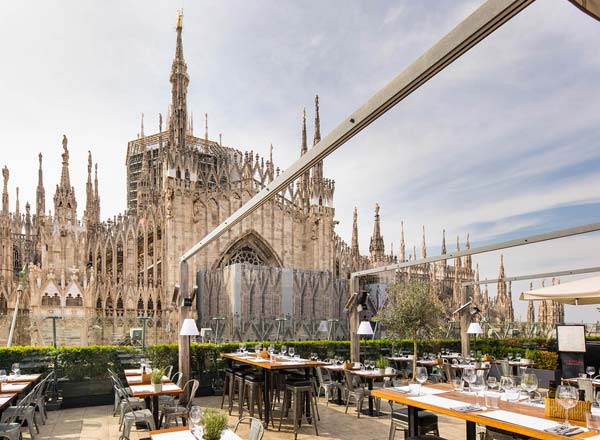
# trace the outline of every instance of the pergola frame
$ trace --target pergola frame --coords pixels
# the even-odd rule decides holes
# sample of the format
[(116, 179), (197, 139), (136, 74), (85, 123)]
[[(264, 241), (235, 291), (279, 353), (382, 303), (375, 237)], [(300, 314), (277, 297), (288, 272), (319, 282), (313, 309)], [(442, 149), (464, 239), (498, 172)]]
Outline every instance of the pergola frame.
[[(189, 299), (189, 279), (188, 260), (214, 240), (218, 238), (284, 189), (303, 174), (416, 90), (462, 55), (532, 3), (535, 0), (488, 0), (465, 19), (358, 109), (343, 121), (318, 143), (235, 212), (182, 255), (180, 262), (180, 295), (182, 299)], [(180, 336), (179, 351), (179, 366), (185, 378), (189, 378), (189, 349)], [(352, 338), (352, 357), (356, 358), (358, 352), (354, 347), (359, 342), (356, 333), (358, 322), (354, 319), (350, 319), (350, 331)], [(188, 316), (189, 307), (180, 302), (179, 309), (180, 322)], [(352, 287), (361, 275), (357, 272), (351, 277)]]

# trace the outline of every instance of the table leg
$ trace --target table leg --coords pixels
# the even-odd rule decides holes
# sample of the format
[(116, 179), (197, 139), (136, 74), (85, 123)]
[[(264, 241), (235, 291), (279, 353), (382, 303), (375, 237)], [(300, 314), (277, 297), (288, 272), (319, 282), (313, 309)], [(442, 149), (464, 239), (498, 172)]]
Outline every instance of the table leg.
[[(305, 410), (307, 418), (310, 424), (311, 422), (312, 424), (311, 415), (311, 407), (310, 402), (312, 397), (310, 394), (309, 399), (305, 399)], [(304, 369), (305, 375), (306, 380), (311, 384), (311, 391), (312, 389), (310, 369), (306, 368), (308, 369)]]
[(476, 423), (471, 421), (466, 421), (466, 440), (476, 440)]
[[(368, 398), (369, 408), (369, 416), (374, 416), (373, 407), (374, 399), (372, 395), (370, 393), (369, 395), (369, 400)], [(373, 390), (373, 380), (374, 379), (370, 378), (367, 380), (368, 384), (368, 390)]]
[(159, 428), (159, 399), (158, 395), (153, 395), (152, 398), (152, 412), (155, 425), (158, 430)]
[(417, 436), (418, 434), (418, 413), (419, 409), (415, 407), (411, 406), (408, 406), (408, 427), (409, 437)]
[(271, 415), (270, 391), (270, 382), (271, 376), (269, 373), (269, 369), (263, 367), (264, 382), (263, 393), (264, 412), (265, 422), (264, 424), (266, 430), (268, 427)]

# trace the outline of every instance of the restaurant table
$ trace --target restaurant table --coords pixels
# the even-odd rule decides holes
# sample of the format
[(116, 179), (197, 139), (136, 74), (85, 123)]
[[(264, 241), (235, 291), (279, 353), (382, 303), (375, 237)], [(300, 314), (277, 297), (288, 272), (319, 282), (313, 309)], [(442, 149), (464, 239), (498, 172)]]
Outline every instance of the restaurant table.
[(3, 411), (3, 410), (10, 406), (12, 403), (16, 401), (18, 394), (19, 393), (1, 393), (0, 396), (0, 415)]
[[(130, 376), (126, 376), (126, 378), (128, 385), (135, 385), (142, 384), (142, 377), (141, 375), (135, 376), (137, 375), (132, 375)], [(167, 383), (171, 382), (169, 378), (166, 376), (162, 376), (161, 382), (166, 383)]]
[(33, 382), (14, 382), (10, 383), (4, 383), (2, 384), (0, 392), (5, 393), (21, 393), (23, 392), (31, 386), (32, 386)]
[(142, 372), (141, 368), (136, 368), (132, 369), (125, 369), (124, 372), (125, 376), (139, 376), (143, 373)]
[(42, 376), (42, 374), (25, 374), (21, 375), (10, 375), (6, 376), (7, 380), (7, 382), (21, 382), (26, 383), (37, 382)]
[[(562, 378), (562, 382), (571, 385), (577, 385), (577, 380), (580, 378)], [(600, 379), (593, 379), (592, 382), (592, 386), (593, 384), (594, 388), (600, 387)], [(589, 380), (589, 378), (583, 378), (581, 379), (585, 379)]]
[[(524, 362), (521, 360), (509, 360), (509, 365), (512, 369), (511, 373), (516, 376), (520, 374), (518, 374), (518, 369), (521, 368), (521, 369), (532, 368), (535, 366), (535, 362)], [(494, 363), (499, 365), (502, 364), (502, 360), (495, 360)]]
[[(456, 409), (476, 402), (474, 394), (453, 391), (450, 384), (431, 384), (423, 387), (421, 396), (413, 396), (396, 388), (384, 388), (375, 390), (371, 393), (378, 398), (403, 404), (408, 407), (409, 429), (409, 436), (416, 436), (418, 429), (418, 410), (426, 410), (460, 419), (466, 420), (466, 440), (476, 440), (476, 425), (478, 424), (542, 440), (563, 440), (567, 437), (543, 431), (543, 430), (562, 423), (564, 419), (544, 417), (544, 408), (531, 406), (523, 403), (500, 401), (499, 409), (481, 410), (473, 412), (462, 412)], [(589, 431), (569, 437), (575, 439), (591, 437), (595, 434)], [(584, 427), (586, 422), (571, 421), (571, 424)]]
[[(268, 429), (271, 413), (270, 394), (271, 378), (271, 372), (275, 370), (296, 369), (304, 370), (306, 378), (309, 379), (311, 370), (316, 367), (324, 367), (328, 365), (325, 362), (301, 359), (294, 359), (289, 357), (277, 356), (273, 362), (269, 359), (263, 359), (255, 355), (257, 354), (250, 353), (243, 355), (239, 353), (221, 353), (221, 357), (228, 359), (230, 363), (237, 362), (254, 366), (262, 369), (264, 379), (263, 394), (265, 420), (263, 425)], [(306, 401), (307, 411), (307, 415), (310, 416), (310, 402), (308, 398)]]
[[(382, 372), (375, 370), (349, 370), (351, 374), (353, 374), (363, 379), (366, 379), (368, 388), (372, 392), (374, 380), (379, 379), (388, 378), (392, 378), (396, 377), (396, 373), (388, 373)], [(368, 412), (367, 414), (372, 417), (375, 416), (373, 409), (374, 398), (372, 393), (370, 393), (369, 399)], [(376, 415), (379, 416), (380, 412)]]
[[(151, 431), (149, 434), (151, 440), (199, 440), (195, 436), (190, 433), (189, 427), (174, 427), (176, 428), (171, 428), (160, 430)], [(221, 440), (243, 440), (239, 436), (230, 429), (227, 429), (222, 432), (221, 436)]]
[[(183, 393), (182, 388), (170, 382), (163, 383), (161, 392), (156, 392), (152, 384), (147, 385), (135, 384), (130, 384), (131, 395), (134, 397), (138, 397), (143, 398), (148, 401), (151, 399), (152, 403), (152, 412), (156, 428), (159, 427), (159, 396), (164, 395), (179, 395)], [(127, 376), (128, 382), (129, 385), (129, 376)]]
[(485, 366), (475, 367), (474, 365), (470, 364), (450, 364), (451, 368), (456, 369), (461, 371), (465, 369), (466, 368), (472, 368), (476, 370), (489, 370), (491, 366)]

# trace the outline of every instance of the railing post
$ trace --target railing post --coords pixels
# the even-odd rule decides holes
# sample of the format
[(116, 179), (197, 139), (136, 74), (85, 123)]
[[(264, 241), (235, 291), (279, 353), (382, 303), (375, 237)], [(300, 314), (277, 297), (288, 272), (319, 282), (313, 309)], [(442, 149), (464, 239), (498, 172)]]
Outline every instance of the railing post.
[[(350, 360), (353, 362), (360, 362), (360, 342), (359, 335), (357, 334), (359, 322), (359, 318), (357, 309), (356, 304), (352, 304), (349, 313), (350, 346)], [(359, 285), (359, 278), (352, 276), (350, 280), (349, 288), (351, 297), (355, 292), (358, 293)]]
[(179, 335), (181, 325), (188, 316), (189, 307), (184, 306), (184, 299), (188, 298), (189, 292), (189, 277), (187, 260), (180, 263), (180, 297), (177, 305), (179, 313), (178, 331), (179, 359), (179, 369), (183, 374), (183, 379), (182, 383), (184, 383), (191, 378), (190, 359), (190, 350), (189, 337)]

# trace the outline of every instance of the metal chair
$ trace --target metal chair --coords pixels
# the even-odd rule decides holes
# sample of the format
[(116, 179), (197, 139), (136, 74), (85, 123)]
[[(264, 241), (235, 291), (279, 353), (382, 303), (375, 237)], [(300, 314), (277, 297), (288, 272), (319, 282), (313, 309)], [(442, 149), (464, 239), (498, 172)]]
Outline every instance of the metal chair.
[(341, 393), (342, 385), (337, 381), (333, 381), (328, 370), (321, 367), (317, 367), (316, 370), (318, 382), (318, 386), (317, 397), (319, 400), (321, 393), (323, 389), (326, 401), (326, 405), (327, 407), (333, 390), (336, 389)]
[(118, 440), (129, 440), (129, 437), (132, 427), (141, 424), (146, 424), (149, 430), (151, 431), (156, 429), (152, 412), (148, 409), (134, 409), (129, 401), (129, 397), (121, 387), (117, 386), (117, 391), (121, 401), (120, 405), (122, 409), (122, 433)]
[(262, 423), (260, 420), (253, 417), (247, 417), (247, 416), (238, 420), (234, 429), (234, 432), (238, 433), (237, 432), (239, 426), (243, 421), (248, 420), (250, 421), (250, 424), (248, 436), (248, 440), (262, 440), (264, 433), (264, 428)]
[(50, 383), (54, 378), (55, 372), (53, 371), (45, 377), (40, 384), (37, 395), (34, 396), (33, 401), (35, 408), (39, 410), (40, 416), (41, 416), (42, 424), (45, 424), (47, 419), (46, 408), (46, 392), (48, 387)]
[(142, 398), (134, 397), (130, 397), (124, 388), (113, 378), (113, 385), (116, 395), (116, 399), (118, 399), (119, 423), (119, 429), (122, 428), (124, 419), (127, 412), (131, 410), (142, 410), (146, 409), (146, 401)]
[(17, 418), (26, 410), (26, 407), (21, 405), (17, 404), (16, 409), (12, 415), (8, 415), (2, 418), (5, 420), (0, 424), (0, 438), (4, 439), (5, 438), (9, 440), (20, 440), (21, 436), (21, 429), (22, 423), (17, 422)]
[[(360, 414), (362, 410), (362, 406), (365, 398), (368, 398), (370, 395), (370, 390), (366, 389), (359, 383), (354, 382), (355, 377), (348, 370), (344, 370), (345, 381), (346, 387), (345, 391), (346, 395), (346, 402), (345, 413), (347, 413), (350, 400), (350, 398), (354, 398), (356, 403), (357, 411), (357, 418), (360, 418)], [(378, 397), (376, 401), (377, 412), (379, 412), (380, 400)]]
[(34, 427), (38, 434), (40, 432), (39, 428), (35, 414), (36, 414), (35, 409), (34, 398), (41, 384), (41, 382), (34, 387), (34, 389), (21, 399), (17, 405), (9, 407), (4, 410), (0, 419), (0, 423), (9, 423), (10, 420), (20, 420), (21, 426), (26, 420), (31, 438), (35, 438)]
[(175, 406), (169, 407), (165, 407), (162, 412), (160, 417), (159, 426), (163, 426), (162, 422), (164, 417), (165, 428), (170, 425), (171, 420), (175, 420), (177, 427), (178, 425), (178, 418), (181, 418), (183, 423), (185, 424), (197, 390), (199, 386), (199, 380), (191, 379), (183, 386), (183, 393), (179, 399), (179, 401)]
[(173, 372), (173, 365), (170, 365), (166, 367), (165, 372), (165, 376), (169, 378), (171, 378), (172, 370)]
[[(174, 406), (175, 404), (176, 396), (172, 395), (159, 395), (159, 406), (162, 410), (162, 408), (168, 406)], [(177, 372), (172, 375), (171, 381), (179, 387), (181, 387), (181, 383), (183, 379), (183, 372)]]
[[(390, 411), (391, 419), (390, 429), (389, 433), (388, 440), (394, 440), (396, 431), (400, 430), (404, 431), (404, 437), (406, 437), (408, 433), (408, 412), (407, 408), (393, 409), (393, 401), (389, 401), (391, 412)], [(429, 411), (418, 411), (418, 431), (419, 435), (425, 435), (432, 433), (439, 436), (438, 419), (437, 415)]]

